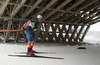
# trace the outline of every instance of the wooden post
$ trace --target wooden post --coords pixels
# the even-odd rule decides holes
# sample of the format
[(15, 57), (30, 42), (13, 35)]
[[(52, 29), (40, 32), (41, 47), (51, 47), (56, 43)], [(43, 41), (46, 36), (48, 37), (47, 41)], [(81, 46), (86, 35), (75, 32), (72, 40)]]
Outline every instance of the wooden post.
[(69, 42), (69, 34), (72, 28), (72, 25), (69, 25), (69, 27), (66, 33), (65, 39), (66, 38), (67, 38)]
[(74, 30), (71, 36), (70, 41), (71, 42), (72, 42), (72, 38), (73, 39), (78, 28), (78, 25), (74, 25)]
[[(16, 40), (14, 41), (18, 42), (20, 33), (20, 32), (21, 31), (17, 32), (16, 36)], [(18, 27), (18, 29), (21, 29), (23, 22), (21, 20)]]
[(38, 37), (41, 31), (41, 29), (42, 23), (40, 23), (37, 29), (36, 35), (35, 36), (38, 42)]
[[(15, 10), (11, 13), (10, 17), (11, 17), (9, 22), (8, 25), (7, 30), (10, 30), (11, 28), (12, 22), (13, 20), (12, 19), (17, 13), (22, 6), (26, 1), (27, 0), (22, 0), (20, 4), (20, 5), (17, 6)], [(6, 32), (6, 35), (5, 42), (8, 41), (10, 32)]]
[(79, 40), (82, 41), (83, 41), (85, 37), (85, 36), (87, 33), (90, 27), (90, 25), (88, 26), (87, 27), (81, 39)]
[(45, 42), (47, 35), (48, 37), (49, 28), (51, 24), (51, 22), (49, 22), (44, 33), (43, 39)]
[(80, 36), (81, 35), (83, 30), (85, 26), (83, 26), (85, 25), (81, 26), (81, 28), (78, 34), (77, 35), (76, 39), (74, 40), (77, 42), (79, 40)]
[(66, 31), (64, 32), (65, 34), (65, 36), (64, 36), (63, 35), (62, 42), (66, 42), (66, 37), (65, 37), (66, 36), (67, 28), (66, 26), (68, 25), (64, 24), (63, 25), (63, 31)]
[(55, 26), (52, 32), (54, 33), (52, 34), (54, 39), (55, 39), (54, 42), (56, 42), (56, 31), (58, 26), (58, 22), (56, 25), (55, 23)]
[[(10, 32), (6, 32), (5, 41), (3, 42), (7, 42), (9, 38)], [(12, 21), (11, 19), (8, 23), (7, 30), (11, 29)]]

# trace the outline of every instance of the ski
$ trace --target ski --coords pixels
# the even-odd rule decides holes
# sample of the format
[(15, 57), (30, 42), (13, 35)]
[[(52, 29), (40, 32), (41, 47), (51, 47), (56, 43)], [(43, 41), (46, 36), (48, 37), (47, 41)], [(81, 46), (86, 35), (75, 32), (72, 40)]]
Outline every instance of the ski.
[[(33, 52), (34, 55), (34, 53), (39, 54), (55, 54), (57, 52)], [(19, 54), (27, 54), (27, 52), (14, 52), (16, 55), (16, 53)]]
[(55, 59), (63, 59), (65, 58), (53, 57), (41, 56), (35, 55), (31, 56), (27, 55), (9, 55), (7, 56), (19, 57), (25, 57), (38, 58), (42, 58)]

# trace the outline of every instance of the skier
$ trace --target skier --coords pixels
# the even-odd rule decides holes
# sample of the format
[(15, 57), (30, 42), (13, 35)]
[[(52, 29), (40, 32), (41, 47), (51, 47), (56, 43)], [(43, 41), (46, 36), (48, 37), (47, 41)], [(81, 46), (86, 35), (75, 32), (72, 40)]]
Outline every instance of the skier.
[(37, 18), (32, 19), (25, 23), (21, 29), (25, 31), (24, 32), (28, 40), (28, 42), (27, 46), (28, 46), (27, 50), (27, 54), (28, 54), (32, 55), (34, 51), (35, 52), (37, 51), (32, 50), (32, 49), (36, 41), (36, 39), (31, 32), (31, 31), (33, 28), (37, 28), (37, 27), (40, 21), (41, 23), (42, 19), (42, 15), (38, 15)]

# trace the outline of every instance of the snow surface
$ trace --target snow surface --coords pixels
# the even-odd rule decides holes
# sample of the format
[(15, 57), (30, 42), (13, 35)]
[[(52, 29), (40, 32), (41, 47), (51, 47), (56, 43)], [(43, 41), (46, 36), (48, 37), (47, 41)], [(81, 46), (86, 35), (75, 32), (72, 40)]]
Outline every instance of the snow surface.
[(37, 54), (39, 55), (46, 56), (61, 57), (65, 59), (54, 59), (38, 58), (29, 58), (15, 57), (11, 57), (7, 55), (10, 54), (14, 54), (14, 52), (19, 52), (28, 50), (27, 49), (27, 44), (23, 43), (8, 43), (10, 44), (6, 43), (0, 42), (0, 65), (100, 65), (100, 45), (89, 45), (87, 44), (84, 46), (83, 45), (81, 46), (86, 48), (85, 50), (80, 49), (82, 50), (77, 49), (78, 47), (82, 47), (77, 45), (74, 46), (64, 45), (57, 43), (51, 43), (53, 44), (48, 43), (42, 44), (44, 43), (36, 43), (34, 47), (34, 48), (36, 51), (40, 51), (44, 52), (42, 51), (52, 52), (56, 52), (56, 54)]
[(100, 44), (100, 31), (89, 31), (86, 36), (84, 40), (84, 42), (87, 42), (93, 44)]

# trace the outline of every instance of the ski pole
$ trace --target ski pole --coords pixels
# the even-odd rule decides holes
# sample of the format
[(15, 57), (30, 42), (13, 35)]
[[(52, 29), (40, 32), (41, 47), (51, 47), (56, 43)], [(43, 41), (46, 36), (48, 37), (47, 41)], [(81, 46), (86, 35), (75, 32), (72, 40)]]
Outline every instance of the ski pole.
[(15, 30), (0, 30), (0, 32), (10, 32), (19, 31), (23, 31), (21, 29), (17, 29)]

